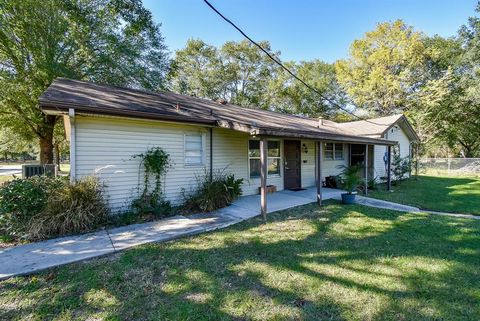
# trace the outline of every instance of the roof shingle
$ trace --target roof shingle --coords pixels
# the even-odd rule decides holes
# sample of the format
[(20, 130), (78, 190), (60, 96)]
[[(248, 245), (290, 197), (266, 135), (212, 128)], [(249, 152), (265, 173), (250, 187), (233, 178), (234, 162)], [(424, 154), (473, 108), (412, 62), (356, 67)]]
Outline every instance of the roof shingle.
[(356, 127), (324, 120), (322, 125), (315, 119), (254, 108), (247, 108), (231, 104), (223, 104), (205, 99), (163, 91), (153, 93), (145, 91), (97, 84), (81, 81), (62, 78), (57, 78), (40, 98), (40, 105), (45, 112), (64, 112), (69, 108), (75, 108), (77, 112), (116, 115), (141, 118), (173, 120), (190, 123), (201, 123), (248, 132), (252, 134), (261, 134), (290, 136), (358, 142), (385, 144), (392, 144), (393, 142), (368, 136), (360, 132)]

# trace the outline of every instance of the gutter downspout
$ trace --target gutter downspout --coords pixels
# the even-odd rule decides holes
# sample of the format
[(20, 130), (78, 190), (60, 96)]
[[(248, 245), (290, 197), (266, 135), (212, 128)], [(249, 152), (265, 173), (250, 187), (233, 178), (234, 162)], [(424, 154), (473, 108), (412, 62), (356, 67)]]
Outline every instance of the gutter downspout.
[(211, 183), (213, 179), (213, 127), (210, 127), (209, 129), (210, 147), (209, 145), (210, 152), (209, 159), (210, 157), (209, 166), (210, 166), (209, 173), (209, 178)]
[(75, 182), (76, 164), (76, 138), (75, 117), (75, 111), (73, 108), (69, 108), (69, 114), (68, 112), (70, 124), (70, 181), (71, 183)]

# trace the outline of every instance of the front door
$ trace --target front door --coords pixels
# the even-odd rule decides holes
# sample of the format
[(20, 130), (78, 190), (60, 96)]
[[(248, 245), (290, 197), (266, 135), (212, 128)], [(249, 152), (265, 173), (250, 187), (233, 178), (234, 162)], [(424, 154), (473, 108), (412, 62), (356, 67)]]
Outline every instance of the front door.
[(301, 178), (300, 174), (301, 164), (301, 146), (300, 141), (292, 140), (284, 140), (284, 156), (285, 160), (284, 169), (284, 189), (296, 189), (301, 187)]

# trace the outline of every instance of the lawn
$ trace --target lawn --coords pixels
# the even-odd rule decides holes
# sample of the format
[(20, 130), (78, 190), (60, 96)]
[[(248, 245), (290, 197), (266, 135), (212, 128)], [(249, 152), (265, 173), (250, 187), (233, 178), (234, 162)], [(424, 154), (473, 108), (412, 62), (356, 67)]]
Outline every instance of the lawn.
[(2, 185), (4, 183), (14, 179), (14, 176), (12, 175), (1, 175), (0, 178), (0, 185)]
[(166, 243), (147, 245), (91, 261), (54, 269), (34, 276), (13, 278), (0, 283), (0, 319), (11, 320), (241, 320), (478, 320), (480, 307), (480, 221), (439, 216), (396, 212), (359, 206), (342, 206), (333, 201), (321, 209), (312, 204), (271, 214), (266, 225), (258, 217), (223, 230)]
[(401, 182), (397, 186), (392, 186), (393, 192), (387, 192), (383, 184), (378, 190), (369, 192), (369, 196), (372, 197), (418, 207), (422, 209), (437, 211), (472, 214), (480, 215), (480, 178), (468, 177), (458, 177), (424, 176), (421, 175), (416, 178), (414, 177)]

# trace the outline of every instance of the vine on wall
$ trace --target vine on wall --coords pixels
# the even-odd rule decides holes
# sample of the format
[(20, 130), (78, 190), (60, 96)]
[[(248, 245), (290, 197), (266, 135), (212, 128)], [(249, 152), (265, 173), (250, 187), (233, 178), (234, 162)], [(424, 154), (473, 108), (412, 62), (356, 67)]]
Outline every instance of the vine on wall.
[[(170, 211), (171, 207), (169, 202), (165, 200), (162, 188), (162, 180), (172, 165), (172, 162), (169, 154), (160, 147), (154, 147), (148, 149), (145, 153), (134, 155), (131, 158), (140, 158), (141, 161), (139, 166), (144, 168), (144, 174), (143, 189), (140, 198), (133, 202), (133, 207), (142, 212), (151, 212), (156, 215), (161, 214), (168, 214), (164, 213)], [(153, 189), (150, 193), (151, 184), (153, 180)], [(140, 192), (140, 181), (138, 187)], [(140, 169), (139, 171), (139, 178), (140, 176)]]

